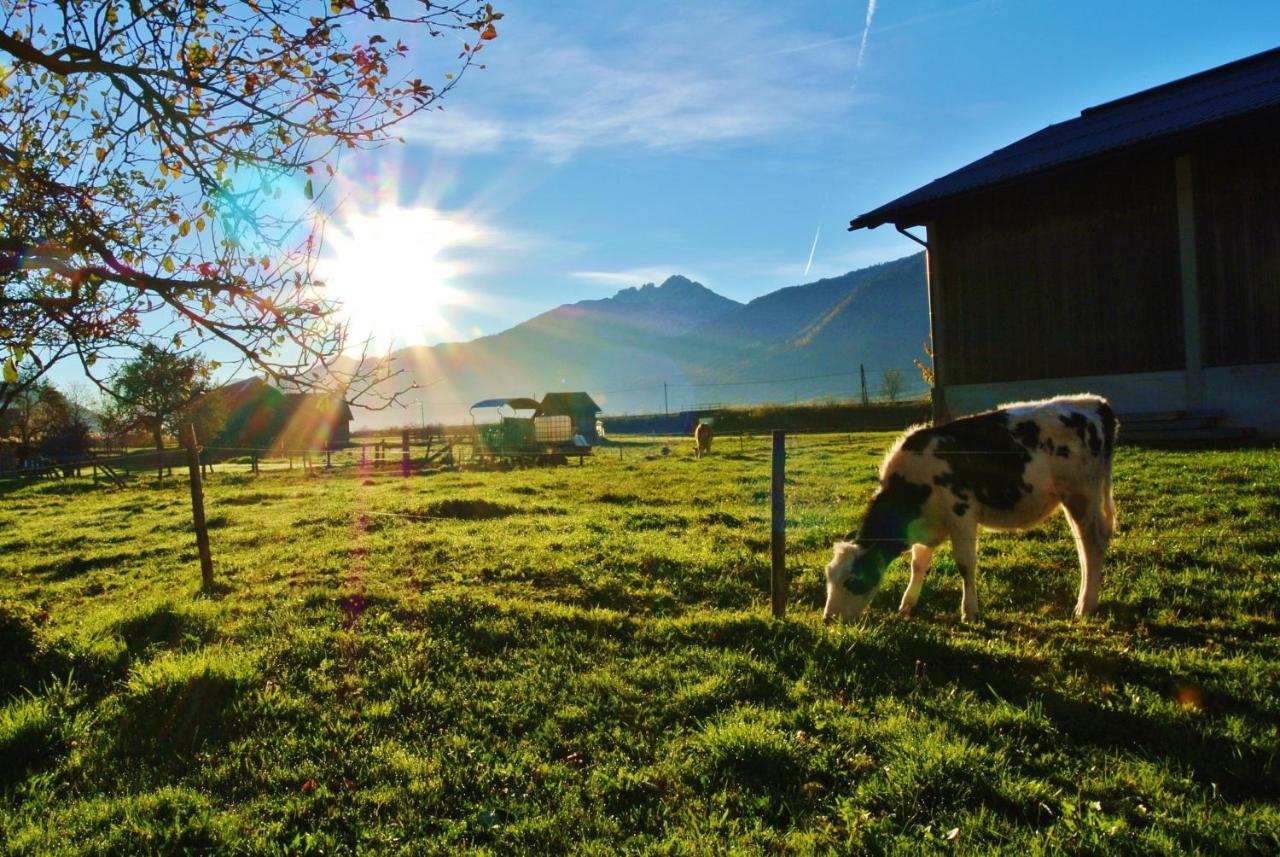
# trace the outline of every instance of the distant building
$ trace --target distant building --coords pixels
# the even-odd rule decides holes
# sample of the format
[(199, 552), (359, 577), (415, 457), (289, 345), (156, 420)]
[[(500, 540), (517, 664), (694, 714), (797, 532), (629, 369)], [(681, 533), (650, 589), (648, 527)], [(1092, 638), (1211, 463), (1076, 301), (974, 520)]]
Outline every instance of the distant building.
[(849, 229), (924, 226), (927, 233), (928, 283), (936, 375), (935, 416), (946, 417), (981, 410), (1005, 401), (1082, 391), (1106, 394), (1120, 412), (1221, 411), (1230, 424), (1280, 431), (1280, 139), (1280, 48), (1084, 110), (1074, 119), (1050, 126), (853, 220)]
[(574, 433), (582, 435), (589, 444), (598, 443), (599, 439), (596, 429), (596, 416), (600, 413), (601, 409), (586, 392), (569, 392), (565, 393), (546, 393), (534, 416), (567, 416), (571, 419)]
[(227, 409), (226, 424), (215, 446), (243, 449), (282, 449), (297, 450), (330, 448), (345, 445), (350, 442), (350, 421), (354, 418), (349, 406), (339, 395), (284, 393), (257, 377), (224, 386), (221, 390)]

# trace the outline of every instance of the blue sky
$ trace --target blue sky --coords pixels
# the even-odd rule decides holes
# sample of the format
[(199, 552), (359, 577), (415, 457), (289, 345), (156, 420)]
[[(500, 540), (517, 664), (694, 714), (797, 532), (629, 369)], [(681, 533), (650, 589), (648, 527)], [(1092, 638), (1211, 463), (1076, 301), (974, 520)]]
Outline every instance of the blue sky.
[(915, 252), (915, 246), (888, 228), (849, 234), (848, 219), (1088, 106), (1272, 47), (1280, 22), (1279, 3), (1074, 2), (909, 2), (879, 0), (863, 47), (866, 3), (505, 3), (501, 34), (484, 52), (485, 69), (469, 72), (441, 111), (416, 119), (403, 130), (407, 143), (347, 159), (329, 251), (347, 261), (333, 288), (384, 311), (364, 314), (367, 327), (396, 344), (465, 339), (498, 331), (560, 303), (605, 296), (620, 288), (682, 272), (737, 300)]
[[(499, 332), (547, 309), (682, 273), (737, 301), (914, 253), (918, 247), (889, 228), (848, 233), (848, 220), (1049, 124), (1074, 117), (1080, 109), (1273, 47), (1280, 26), (1280, 3), (1090, 2), (879, 0), (869, 20), (867, 2), (557, 2), (495, 4), (505, 13), (499, 34), (438, 111), (400, 125), (406, 143), (347, 155), (326, 201), (333, 208), (319, 270), (332, 295), (348, 305), (355, 337), (375, 336), (377, 349), (469, 339)], [(420, 75), (429, 81), (452, 69), (456, 46), (427, 39)], [(56, 384), (82, 384), (80, 368), (65, 362), (52, 375)], [(292, 195), (302, 204), (302, 175)]]

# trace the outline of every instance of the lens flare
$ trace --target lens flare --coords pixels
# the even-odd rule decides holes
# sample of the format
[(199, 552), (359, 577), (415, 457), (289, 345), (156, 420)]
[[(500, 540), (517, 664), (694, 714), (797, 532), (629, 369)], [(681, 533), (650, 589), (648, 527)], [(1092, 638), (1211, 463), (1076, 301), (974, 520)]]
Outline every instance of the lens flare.
[(466, 246), (481, 243), (482, 232), (459, 217), (428, 207), (406, 207), (385, 204), (370, 213), (360, 212), (341, 213), (326, 226), (325, 249), (316, 265), (317, 277), (324, 282), (325, 296), (340, 305), (340, 315), (348, 325), (348, 337), (354, 349), (369, 341), (375, 350), (435, 342), (458, 335), (447, 318), (447, 307), (466, 304), (467, 296), (449, 283), (464, 273), (466, 265), (451, 256)]

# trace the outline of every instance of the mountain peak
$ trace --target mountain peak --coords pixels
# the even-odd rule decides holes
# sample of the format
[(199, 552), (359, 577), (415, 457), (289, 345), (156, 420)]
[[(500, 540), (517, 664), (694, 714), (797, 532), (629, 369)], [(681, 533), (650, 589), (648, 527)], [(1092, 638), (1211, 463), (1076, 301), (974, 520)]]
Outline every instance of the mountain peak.
[(701, 284), (691, 280), (683, 275), (675, 274), (670, 276), (659, 285), (650, 282), (637, 287), (624, 288), (616, 293), (612, 299), (627, 303), (636, 302), (667, 301), (673, 299), (711, 295), (726, 300)]
[(684, 276), (679, 274), (672, 274), (657, 288), (662, 289), (681, 289), (693, 287), (700, 288), (706, 288), (700, 284), (691, 280)]

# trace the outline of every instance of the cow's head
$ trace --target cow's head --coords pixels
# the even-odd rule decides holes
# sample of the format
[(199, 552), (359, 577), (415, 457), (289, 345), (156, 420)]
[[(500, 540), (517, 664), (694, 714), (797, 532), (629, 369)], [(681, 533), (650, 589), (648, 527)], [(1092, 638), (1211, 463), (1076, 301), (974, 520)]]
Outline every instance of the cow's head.
[(885, 564), (881, 551), (863, 547), (851, 542), (836, 542), (833, 558), (826, 568), (827, 584), (827, 599), (824, 611), (824, 621), (829, 622), (837, 618), (850, 622), (859, 617), (876, 593)]

